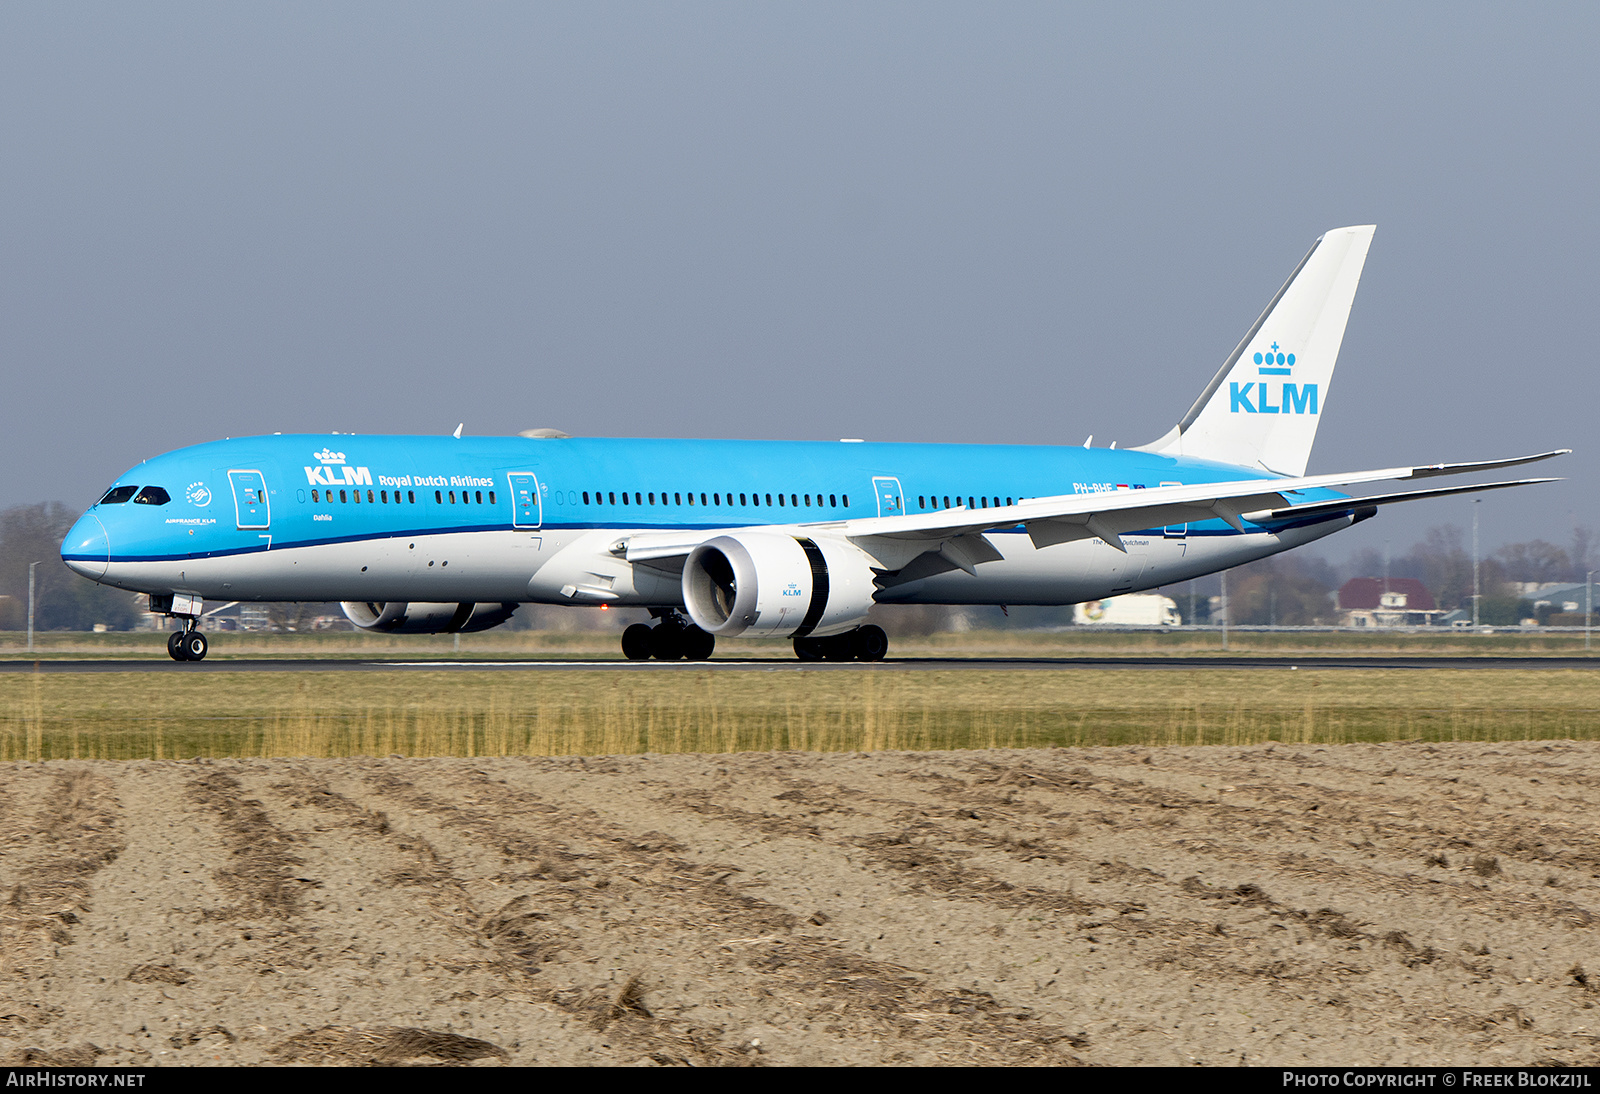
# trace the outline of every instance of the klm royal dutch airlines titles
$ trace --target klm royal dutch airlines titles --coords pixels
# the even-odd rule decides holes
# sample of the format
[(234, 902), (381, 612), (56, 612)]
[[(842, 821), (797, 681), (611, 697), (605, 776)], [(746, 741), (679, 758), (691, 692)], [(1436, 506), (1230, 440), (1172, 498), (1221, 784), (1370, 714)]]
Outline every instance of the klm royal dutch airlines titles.
[(621, 643), (628, 658), (708, 658), (718, 638), (785, 636), (801, 659), (879, 659), (887, 652), (884, 633), (864, 620), (875, 603), (1065, 605), (1183, 581), (1310, 542), (1371, 516), (1384, 504), (1551, 480), (1495, 481), (1351, 498), (1343, 490), (1362, 484), (1488, 471), (1561, 454), (1309, 476), (1305, 473), (1373, 227), (1340, 228), (1320, 238), (1186, 414), (1164, 437), (1138, 449), (570, 438), (551, 430), (511, 438), (270, 436), (214, 442), (158, 456), (125, 473), (76, 524), (61, 549), (67, 565), (96, 581), (149, 594), (152, 609), (182, 620), (168, 647), (178, 660), (199, 660), (208, 648), (199, 626), (207, 601), (339, 601), (357, 627), (395, 633), (473, 632), (503, 623), (524, 603), (647, 608), (656, 623), (629, 627)]

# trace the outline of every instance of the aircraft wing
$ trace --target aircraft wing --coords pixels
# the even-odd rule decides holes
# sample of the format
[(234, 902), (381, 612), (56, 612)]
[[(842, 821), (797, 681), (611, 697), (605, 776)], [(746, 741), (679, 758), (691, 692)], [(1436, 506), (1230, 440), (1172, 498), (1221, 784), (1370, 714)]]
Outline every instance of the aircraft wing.
[[(1096, 536), (1121, 550), (1120, 532), (1220, 518), (1242, 532), (1242, 519), (1281, 520), (1292, 515), (1311, 515), (1312, 506), (1295, 506), (1287, 496), (1309, 489), (1342, 487), (1387, 480), (1401, 480), (1467, 473), (1537, 461), (1570, 452), (1566, 449), (1524, 457), (1479, 463), (1441, 464), (1326, 475), (1257, 479), (1027, 499), (1015, 505), (983, 509), (956, 508), (932, 513), (841, 521), (830, 525), (849, 538), (944, 539), (1022, 524), (1037, 546)], [(1330, 515), (1368, 504), (1360, 498), (1322, 504)], [(1396, 501), (1441, 495), (1430, 490), (1391, 497)], [(1509, 483), (1461, 488), (1447, 492), (1467, 492), (1523, 483)]]
[[(828, 533), (849, 539), (879, 559), (885, 569), (896, 570), (921, 554), (935, 550), (955, 566), (972, 573), (977, 563), (1001, 558), (982, 533), (1022, 525), (1036, 547), (1095, 537), (1124, 552), (1121, 534), (1148, 528), (1220, 519), (1242, 532), (1245, 518), (1257, 523), (1321, 516), (1329, 518), (1369, 506), (1550, 481), (1535, 479), (1294, 505), (1290, 496), (1306, 490), (1469, 473), (1539, 461), (1571, 451), (1563, 450), (1488, 462), (1397, 467), (1358, 472), (1285, 478), (1265, 478), (1032, 498), (1007, 506), (971, 509), (964, 506), (926, 513), (753, 527), (749, 531), (804, 531)], [(706, 539), (740, 532), (737, 528), (661, 533), (637, 533), (620, 538), (611, 551), (630, 561), (672, 566)]]

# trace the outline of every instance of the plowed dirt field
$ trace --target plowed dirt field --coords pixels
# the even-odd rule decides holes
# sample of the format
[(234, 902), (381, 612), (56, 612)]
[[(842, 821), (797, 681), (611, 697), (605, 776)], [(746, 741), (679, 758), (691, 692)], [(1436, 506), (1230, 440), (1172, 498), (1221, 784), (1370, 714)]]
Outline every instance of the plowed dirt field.
[(0, 1061), (110, 1065), (324, 1063), (607, 1064), (1431, 1064), (1596, 1063), (1600, 995), (1600, 745), (1553, 742), (840, 754), (732, 754), (583, 759), (51, 762), (0, 767)]

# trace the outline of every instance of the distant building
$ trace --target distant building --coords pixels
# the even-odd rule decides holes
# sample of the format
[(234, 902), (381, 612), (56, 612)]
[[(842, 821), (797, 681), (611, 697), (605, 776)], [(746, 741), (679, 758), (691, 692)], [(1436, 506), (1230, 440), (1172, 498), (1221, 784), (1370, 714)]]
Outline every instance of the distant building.
[(1355, 627), (1392, 627), (1429, 625), (1435, 617), (1444, 614), (1421, 581), (1413, 578), (1375, 578), (1367, 577), (1348, 580), (1338, 593), (1338, 607), (1343, 625)]
[(1589, 590), (1584, 582), (1567, 584), (1545, 584), (1532, 594), (1523, 594), (1525, 598), (1531, 600), (1535, 609), (1547, 606), (1560, 613), (1583, 613), (1587, 607)]

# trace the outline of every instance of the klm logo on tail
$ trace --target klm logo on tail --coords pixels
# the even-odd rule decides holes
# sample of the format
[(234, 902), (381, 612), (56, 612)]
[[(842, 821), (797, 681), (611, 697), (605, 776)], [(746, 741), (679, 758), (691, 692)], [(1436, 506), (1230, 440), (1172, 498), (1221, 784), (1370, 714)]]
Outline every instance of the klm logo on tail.
[[(1318, 414), (1318, 384), (1297, 384), (1287, 381), (1276, 383), (1263, 380), (1245, 383), (1230, 382), (1230, 413), (1293, 414)], [(1253, 359), (1261, 376), (1290, 376), (1295, 362), (1295, 354), (1281, 352), (1278, 343), (1274, 341), (1269, 352), (1255, 352)]]

